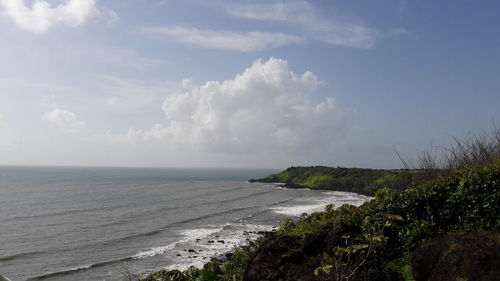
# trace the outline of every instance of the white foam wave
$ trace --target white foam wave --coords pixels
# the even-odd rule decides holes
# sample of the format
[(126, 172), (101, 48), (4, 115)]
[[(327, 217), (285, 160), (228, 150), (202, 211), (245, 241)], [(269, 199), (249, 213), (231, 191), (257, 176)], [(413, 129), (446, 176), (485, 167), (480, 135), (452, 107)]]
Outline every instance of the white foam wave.
[[(260, 225), (239, 223), (237, 224), (227, 224), (220, 228), (219, 229), (220, 231), (212, 233), (202, 239), (204, 240), (194, 244), (182, 245), (180, 242), (179, 246), (188, 246), (195, 252), (186, 252), (185, 249), (180, 251), (175, 259), (176, 263), (166, 267), (166, 269), (175, 269), (184, 270), (191, 266), (201, 267), (213, 257), (229, 252), (233, 251), (235, 247), (246, 244), (248, 241), (256, 239), (259, 236), (258, 231), (269, 231), (274, 227), (270, 225)], [(191, 230), (196, 232), (198, 230)], [(191, 239), (194, 241), (197, 239)]]
[(185, 243), (195, 241), (198, 239), (202, 239), (208, 236), (221, 230), (220, 228), (201, 228), (199, 229), (190, 229), (184, 230), (180, 233), (185, 237), (182, 239), (164, 246), (156, 247), (146, 251), (140, 252), (133, 256), (134, 259), (140, 259), (154, 256), (163, 254), (169, 251), (174, 249), (178, 244)]
[(304, 204), (289, 206), (284, 206), (272, 207), (271, 209), (276, 213), (289, 216), (299, 216), (305, 213), (309, 214), (315, 212), (319, 212), (324, 210), (325, 206), (332, 204), (337, 208), (345, 204), (359, 206), (368, 201), (372, 199), (372, 197), (357, 194), (353, 193), (336, 191), (331, 191), (323, 193), (330, 197), (324, 198), (320, 198), (305, 200), (303, 202)]

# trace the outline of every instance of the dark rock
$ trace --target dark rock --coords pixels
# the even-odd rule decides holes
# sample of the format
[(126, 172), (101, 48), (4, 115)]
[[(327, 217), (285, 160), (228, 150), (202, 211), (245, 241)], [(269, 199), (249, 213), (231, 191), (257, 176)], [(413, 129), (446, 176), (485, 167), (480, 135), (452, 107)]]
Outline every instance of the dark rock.
[(213, 240), (208, 240), (208, 243), (212, 244), (210, 243), (215, 243), (215, 241)]
[(413, 253), (412, 262), (412, 269), (414, 277), (416, 281), (436, 281), (459, 280), (459, 278), (463, 278), (467, 280), (488, 281), (499, 280), (500, 272), (500, 241), (496, 238), (490, 236), (484, 233), (462, 233), (458, 234), (452, 234), (430, 240)]
[(228, 259), (232, 257), (233, 255), (234, 257), (234, 254), (229, 252), (225, 254), (225, 257)]
[(188, 252), (191, 253), (196, 253), (196, 251), (192, 249), (189, 249)]
[[(332, 230), (331, 226), (327, 225), (314, 234), (303, 237), (291, 236), (279, 236), (272, 232), (268, 234), (267, 239), (253, 254), (245, 271), (243, 280), (248, 281), (259, 281), (263, 280), (270, 281), (292, 281), (296, 280), (307, 281), (332, 280), (332, 276), (320, 275), (316, 277), (313, 273), (314, 269), (321, 265), (322, 256), (332, 253), (335, 247), (345, 245), (345, 240), (342, 236), (349, 236), (351, 240), (362, 235), (354, 232), (348, 233), (335, 234)], [(362, 267), (358, 268), (356, 274), (351, 276), (350, 280), (355, 281), (369, 280), (374, 281), (379, 281), (399, 280), (386, 271), (383, 261), (375, 259), (368, 259)]]
[(225, 244), (225, 241), (223, 240), (217, 240), (218, 243)]

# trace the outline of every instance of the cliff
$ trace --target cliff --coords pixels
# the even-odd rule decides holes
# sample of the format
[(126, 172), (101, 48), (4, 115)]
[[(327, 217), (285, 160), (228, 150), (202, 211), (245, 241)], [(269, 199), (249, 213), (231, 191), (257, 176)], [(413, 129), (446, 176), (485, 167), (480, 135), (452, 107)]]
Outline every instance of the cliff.
[(377, 190), (386, 187), (393, 189), (402, 189), (407, 186), (408, 177), (409, 173), (418, 173), (418, 170), (386, 170), (376, 169), (354, 168), (314, 166), (308, 167), (290, 167), (279, 173), (273, 174), (261, 179), (251, 179), (250, 182), (284, 183), (284, 187), (291, 188), (305, 188), (344, 191), (348, 191), (366, 195), (374, 195)]
[(142, 281), (171, 280), (193, 281), (238, 280), (254, 281), (303, 280), (429, 280), (433, 281), (458, 280), (495, 280), (500, 272), (500, 241), (499, 237), (500, 225), (500, 158), (493, 163), (483, 166), (472, 166), (458, 170), (447, 176), (401, 191), (384, 188), (377, 190), (375, 199), (360, 207), (344, 206), (334, 210), (330, 205), (324, 211), (305, 216), (296, 221), (288, 220), (283, 223), (279, 231), (237, 250), (227, 263), (223, 264), (216, 260), (209, 262), (201, 269), (191, 268), (184, 272), (176, 271), (161, 271), (147, 277)]

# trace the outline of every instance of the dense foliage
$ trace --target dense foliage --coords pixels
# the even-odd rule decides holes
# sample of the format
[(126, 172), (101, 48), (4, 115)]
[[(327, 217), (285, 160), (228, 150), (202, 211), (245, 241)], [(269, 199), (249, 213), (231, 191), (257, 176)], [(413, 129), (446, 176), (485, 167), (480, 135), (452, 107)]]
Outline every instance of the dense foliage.
[[(376, 194), (376, 198), (360, 207), (342, 206), (338, 210), (329, 205), (325, 211), (302, 216), (298, 221), (286, 220), (278, 232), (278, 237), (308, 237), (327, 228), (336, 235), (340, 235), (346, 241), (331, 252), (316, 253), (323, 257), (321, 263), (310, 270), (321, 280), (352, 280), (352, 276), (372, 265), (375, 260), (389, 271), (395, 272), (401, 280), (412, 280), (410, 263), (412, 251), (428, 239), (452, 232), (463, 232), (480, 231), (494, 233), (500, 232), (500, 160), (483, 167), (473, 166), (454, 172), (451, 176), (439, 179), (402, 191), (397, 191), (387, 188), (380, 189)], [(216, 262), (210, 262), (201, 270), (191, 268), (183, 273), (178, 271), (163, 271), (149, 276), (144, 281), (165, 280), (242, 280), (244, 272), (253, 251), (260, 246), (258, 242), (237, 251), (231, 260), (222, 266)], [(368, 178), (383, 178), (388, 176), (375, 170), (338, 168), (333, 170), (322, 170), (338, 173), (343, 172), (352, 175), (356, 172)], [(274, 178), (281, 181), (296, 177), (295, 172), (305, 168), (289, 168)], [(312, 172), (307, 176), (298, 178), (309, 179)]]
[(382, 189), (377, 192), (375, 200), (369, 202), (358, 208), (351, 206), (343, 206), (335, 211), (330, 207), (326, 211), (305, 216), (296, 222), (287, 221), (279, 232), (284, 235), (305, 235), (317, 231), (322, 225), (331, 224), (335, 231), (356, 230), (360, 231), (364, 230), (363, 221), (370, 220), (369, 226), (373, 228), (381, 228), (382, 219), (386, 214), (397, 215), (404, 219), (399, 224), (397, 233), (391, 228), (386, 229), (385, 235), (389, 237), (394, 246), (406, 245), (406, 249), (414, 247), (419, 238), (436, 232), (489, 230), (490, 231), (500, 231), (500, 211), (498, 207), (500, 202), (500, 160), (493, 164), (485, 167), (471, 167), (456, 172), (454, 176), (444, 179), (440, 179), (400, 192), (389, 189)]
[(382, 188), (387, 187), (394, 189), (403, 189), (407, 184), (408, 173), (414, 173), (418, 171), (398, 170), (389, 170), (337, 167), (337, 168), (321, 166), (313, 166), (311, 167), (290, 167), (279, 173), (273, 174), (267, 177), (255, 181), (264, 182), (273, 182), (286, 183), (316, 189), (324, 189), (346, 191), (354, 192), (364, 194), (372, 195), (378, 190)]

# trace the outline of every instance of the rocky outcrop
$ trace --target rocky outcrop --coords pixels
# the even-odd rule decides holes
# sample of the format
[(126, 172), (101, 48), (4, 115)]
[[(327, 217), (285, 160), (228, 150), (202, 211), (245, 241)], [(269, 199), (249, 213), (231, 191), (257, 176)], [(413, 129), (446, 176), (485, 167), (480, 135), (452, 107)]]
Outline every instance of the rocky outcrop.
[[(272, 236), (254, 253), (247, 266), (244, 276), (244, 281), (292, 281), (296, 280), (307, 281), (331, 280), (331, 276), (321, 275), (317, 276), (313, 274), (314, 269), (321, 265), (322, 258), (327, 253), (332, 253), (334, 248), (344, 244), (346, 235), (352, 238), (358, 237), (360, 234), (352, 233), (335, 234), (332, 230), (331, 226), (325, 226), (323, 229), (313, 234), (304, 237), (292, 236)], [(392, 277), (390, 273), (386, 272), (384, 263), (375, 259), (367, 260), (366, 266), (362, 267), (351, 280), (370, 280), (374, 281), (379, 280), (398, 280)]]
[(463, 233), (459, 234), (452, 234), (430, 240), (414, 252), (412, 260), (412, 269), (414, 277), (416, 281), (452, 281), (461, 280), (490, 281), (499, 280), (500, 276), (500, 244), (498, 239), (483, 233)]

